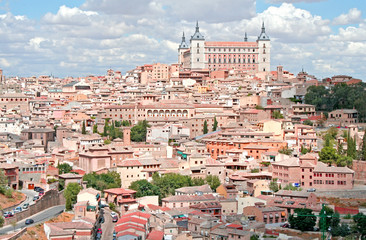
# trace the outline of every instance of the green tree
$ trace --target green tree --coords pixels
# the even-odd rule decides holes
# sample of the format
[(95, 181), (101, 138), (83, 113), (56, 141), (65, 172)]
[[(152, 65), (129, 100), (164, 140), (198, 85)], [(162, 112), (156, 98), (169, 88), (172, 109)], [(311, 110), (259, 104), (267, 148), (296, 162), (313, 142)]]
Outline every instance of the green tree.
[(125, 120), (122, 121), (122, 126), (130, 126), (130, 125), (129, 121)]
[(288, 148), (288, 146), (284, 146), (286, 147), (282, 147), (278, 152), (282, 154), (288, 155), (292, 155), (292, 153), (293, 149)]
[(313, 122), (307, 119), (308, 120), (306, 120), (302, 123), (305, 125), (313, 126)]
[(365, 131), (362, 142), (361, 154), (359, 155), (361, 155), (361, 159), (364, 161), (366, 161), (366, 128)]
[(335, 227), (331, 228), (331, 232), (332, 236), (338, 236), (345, 237), (350, 235), (351, 233), (349, 225), (345, 223), (343, 223)]
[(363, 213), (359, 213), (353, 216), (354, 224), (354, 228), (361, 237), (362, 240), (366, 239), (366, 215), (363, 214)]
[(350, 158), (355, 159), (357, 154), (356, 149), (356, 142), (350, 135), (350, 133), (348, 133), (347, 142), (347, 156), (352, 157)]
[(200, 178), (193, 178), (192, 181), (192, 185), (195, 186), (201, 186), (205, 184), (205, 180), (204, 179), (199, 177)]
[(155, 185), (160, 189), (161, 193), (161, 197), (164, 198), (168, 196), (176, 194), (175, 193), (175, 189), (183, 187), (192, 186), (194, 185), (190, 176), (185, 176), (175, 173), (169, 173), (162, 176), (161, 176), (157, 173), (153, 175), (153, 182), (151, 182)]
[(338, 156), (335, 149), (331, 147), (325, 147), (320, 151), (319, 155), (319, 159), (320, 161), (328, 164), (332, 164), (338, 157)]
[(272, 118), (277, 119), (283, 119), (284, 117), (280, 112), (280, 111), (275, 110), (274, 112), (273, 110), (272, 117)]
[(107, 173), (97, 174), (95, 172), (83, 175), (83, 181), (87, 181), (87, 187), (91, 187), (96, 189), (100, 191), (111, 188), (117, 188), (121, 187), (121, 181), (120, 174), (114, 171), (111, 171)]
[(72, 204), (76, 203), (77, 195), (80, 191), (81, 190), (81, 186), (77, 183), (69, 183), (66, 188), (64, 192), (64, 194), (66, 201), (66, 210), (72, 210)]
[(216, 188), (220, 186), (221, 184), (219, 177), (215, 175), (208, 175), (205, 180), (208, 185), (210, 185), (211, 189), (214, 191), (216, 191)]
[(257, 105), (254, 107), (258, 110), (263, 110), (264, 109), (261, 105)]
[(63, 164), (59, 164), (57, 167), (59, 170), (59, 174), (69, 173), (72, 169), (72, 168), (69, 164), (65, 163), (61, 163)]
[(116, 205), (112, 202), (108, 204), (110, 205), (109, 206), (110, 210), (116, 212)]
[(310, 86), (307, 90), (307, 92), (305, 96), (305, 103), (315, 105), (316, 109), (320, 111), (329, 111), (329, 99), (328, 101), (329, 95), (329, 89), (327, 89), (323, 86)]
[(82, 126), (82, 134), (84, 134), (85, 136), (86, 132), (86, 128), (85, 121), (83, 121)]
[(306, 153), (311, 152), (311, 146), (310, 149), (308, 149), (302, 145), (301, 144), (301, 148), (300, 151), (302, 155), (305, 155)]
[(207, 122), (205, 119), (203, 126), (203, 134), (207, 134), (208, 132), (208, 127)]
[(279, 179), (276, 178), (272, 179), (272, 180), (269, 185), (270, 190), (274, 192), (278, 192), (279, 190), (279, 186), (277, 182), (277, 180)]
[(103, 130), (102, 136), (106, 137), (107, 135), (108, 137), (108, 123), (106, 120), (105, 123)]
[(129, 188), (136, 191), (136, 197), (151, 196), (160, 196), (161, 194), (159, 187), (151, 183), (144, 179), (145, 180), (140, 180), (132, 182)]
[(320, 218), (319, 222), (319, 226), (322, 227), (324, 227), (324, 229), (328, 229), (329, 227), (334, 228), (338, 226), (340, 222), (340, 217), (339, 213), (335, 213), (333, 209), (327, 206), (324, 206), (319, 214), (322, 215), (330, 216), (331, 217)]
[(138, 123), (138, 124), (131, 128), (131, 141), (136, 142), (145, 142), (146, 140), (146, 138), (147, 128), (150, 127), (150, 126), (146, 120), (144, 120), (139, 122)]
[(353, 159), (351, 157), (342, 155), (337, 155), (337, 157), (335, 161), (336, 165), (339, 167), (346, 167), (344, 166), (352, 167), (353, 161)]
[(291, 214), (289, 217), (289, 222), (291, 226), (292, 227), (301, 231), (311, 231), (313, 230), (315, 225), (316, 225), (316, 217), (313, 213), (311, 209), (303, 208), (297, 208), (299, 209), (295, 209), (294, 212), (296, 214)]
[(250, 240), (259, 240), (260, 239), (258, 235), (256, 234), (254, 234), (250, 236)]
[(6, 177), (3, 169), (0, 169), (0, 192), (1, 194), (5, 194), (8, 184), (8, 180), (7, 177)]
[(218, 126), (218, 123), (216, 117), (214, 117), (214, 122), (213, 126), (212, 131), (216, 131)]
[(0, 228), (4, 226), (4, 224), (5, 220), (4, 220), (3, 216), (0, 216)]
[(98, 127), (96, 123), (93, 125), (93, 133), (98, 133)]

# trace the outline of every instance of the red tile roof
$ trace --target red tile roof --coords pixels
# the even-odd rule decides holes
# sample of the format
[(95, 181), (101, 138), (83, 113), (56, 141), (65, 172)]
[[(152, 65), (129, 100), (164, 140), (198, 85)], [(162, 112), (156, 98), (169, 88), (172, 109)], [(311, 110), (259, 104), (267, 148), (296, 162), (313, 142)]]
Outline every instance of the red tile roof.
[(107, 189), (103, 191), (110, 194), (120, 195), (127, 194), (131, 194), (136, 193), (136, 191), (128, 189), (120, 188), (114, 188), (110, 189)]
[(149, 233), (146, 239), (147, 240), (160, 240), (164, 239), (164, 232), (160, 231), (153, 230), (153, 231)]

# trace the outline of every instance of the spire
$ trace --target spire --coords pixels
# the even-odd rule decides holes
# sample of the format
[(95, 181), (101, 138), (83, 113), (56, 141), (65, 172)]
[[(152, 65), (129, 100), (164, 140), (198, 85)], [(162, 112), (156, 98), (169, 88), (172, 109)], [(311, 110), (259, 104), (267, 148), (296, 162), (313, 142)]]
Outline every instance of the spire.
[(179, 49), (187, 49), (188, 47), (188, 46), (185, 40), (185, 35), (183, 30), (181, 45), (180, 43), (178, 50)]
[(257, 41), (260, 40), (264, 41), (268, 41), (270, 40), (268, 36), (265, 32), (265, 29), (264, 22), (262, 22), (261, 34), (259, 36)]
[(196, 23), (196, 28), (195, 32), (193, 36), (191, 36), (191, 41), (192, 39), (197, 40), (204, 40), (204, 39), (203, 35), (199, 32), (199, 28), (198, 21)]
[(247, 36), (247, 32), (245, 32), (244, 42), (247, 42), (248, 40)]

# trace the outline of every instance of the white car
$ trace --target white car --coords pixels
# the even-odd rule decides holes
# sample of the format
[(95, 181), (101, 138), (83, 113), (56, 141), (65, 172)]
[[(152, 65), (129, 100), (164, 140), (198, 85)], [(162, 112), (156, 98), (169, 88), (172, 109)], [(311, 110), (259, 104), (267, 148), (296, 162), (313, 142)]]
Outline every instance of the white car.
[(112, 218), (115, 216), (117, 216), (117, 213), (112, 211), (110, 214)]

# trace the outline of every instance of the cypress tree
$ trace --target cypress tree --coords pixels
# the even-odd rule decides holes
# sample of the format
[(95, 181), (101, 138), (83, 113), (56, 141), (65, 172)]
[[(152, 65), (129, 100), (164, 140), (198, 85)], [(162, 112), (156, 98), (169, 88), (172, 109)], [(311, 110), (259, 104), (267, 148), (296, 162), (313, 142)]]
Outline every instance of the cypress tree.
[(86, 134), (86, 128), (85, 121), (83, 121), (82, 128), (82, 134)]
[(216, 117), (214, 117), (214, 122), (212, 130), (215, 131), (217, 130), (218, 123)]
[(206, 134), (208, 133), (208, 129), (207, 122), (205, 119), (203, 129), (203, 133)]
[(366, 128), (365, 131), (362, 142), (361, 157), (362, 160), (365, 161), (366, 161)]

